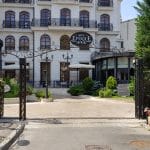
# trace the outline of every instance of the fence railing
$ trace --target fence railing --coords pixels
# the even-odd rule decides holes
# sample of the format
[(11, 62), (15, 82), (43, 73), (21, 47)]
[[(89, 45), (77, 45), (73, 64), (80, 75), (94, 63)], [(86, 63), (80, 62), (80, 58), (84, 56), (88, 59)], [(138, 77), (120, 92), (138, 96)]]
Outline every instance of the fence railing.
[(31, 22), (29, 21), (13, 21), (3, 20), (3, 26), (2, 24), (3, 28), (19, 28), (26, 29), (30, 29), (31, 25)]
[(76, 27), (91, 28), (96, 28), (97, 26), (97, 22), (94, 20), (86, 20), (76, 19), (72, 19), (56, 18), (52, 18), (50, 19), (44, 19), (46, 20), (41, 19), (37, 19), (33, 20), (31, 25), (34, 26), (40, 27), (55, 26), (55, 27), (58, 26), (63, 26)]
[(27, 4), (31, 4), (32, 2), (32, 0), (2, 0), (4, 4), (5, 3), (16, 3)]
[(101, 31), (113, 31), (113, 24), (109, 23), (98, 23), (98, 30)]
[(113, 0), (99, 0), (97, 5), (100, 7), (112, 7), (113, 5)]

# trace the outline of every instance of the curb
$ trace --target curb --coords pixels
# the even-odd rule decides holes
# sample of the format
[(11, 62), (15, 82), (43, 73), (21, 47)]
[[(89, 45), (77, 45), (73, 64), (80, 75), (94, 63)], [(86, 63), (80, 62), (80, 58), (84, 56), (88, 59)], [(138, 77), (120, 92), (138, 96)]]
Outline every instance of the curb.
[(12, 133), (7, 137), (6, 138), (1, 144), (0, 142), (0, 150), (8, 150), (9, 148), (20, 135), (23, 131), (25, 126), (25, 123), (21, 123), (13, 132), (12, 130)]

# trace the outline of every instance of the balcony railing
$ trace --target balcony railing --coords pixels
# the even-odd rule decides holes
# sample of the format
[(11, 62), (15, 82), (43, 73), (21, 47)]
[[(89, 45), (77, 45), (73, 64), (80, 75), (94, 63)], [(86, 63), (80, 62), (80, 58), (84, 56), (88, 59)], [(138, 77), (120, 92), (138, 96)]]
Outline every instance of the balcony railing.
[(92, 20), (88, 21), (89, 20), (72, 19), (57, 18), (53, 18), (48, 20), (43, 20), (37, 19), (33, 20), (31, 25), (37, 27), (35, 26), (39, 27), (43, 27), (54, 26), (56, 27), (57, 26), (63, 26), (76, 27), (91, 28), (96, 28), (97, 26), (96, 21)]
[(27, 4), (31, 4), (32, 2), (32, 0), (1, 0), (5, 3), (18, 3)]
[(79, 0), (79, 2), (86, 3), (92, 3), (92, 0)]
[(113, 5), (113, 0), (99, 0), (98, 2), (98, 6), (103, 7), (112, 7)]
[[(78, 2), (87, 3), (92, 3), (92, 0), (79, 0), (80, 1)], [(40, 1), (55, 1), (53, 0), (37, 0)], [(75, 2), (78, 1), (78, 0), (74, 0)]]
[(29, 21), (10, 21), (4, 20), (3, 23), (3, 28), (17, 28), (26, 29), (30, 29), (31, 25), (31, 22)]
[(101, 31), (113, 31), (113, 24), (109, 23), (98, 23), (98, 30)]

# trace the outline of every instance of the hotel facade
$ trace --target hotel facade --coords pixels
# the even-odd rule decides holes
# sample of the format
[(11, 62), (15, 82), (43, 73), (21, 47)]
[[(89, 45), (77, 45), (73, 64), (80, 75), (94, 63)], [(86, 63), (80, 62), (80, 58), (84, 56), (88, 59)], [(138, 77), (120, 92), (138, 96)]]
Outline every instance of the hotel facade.
[[(35, 88), (41, 86), (45, 83), (46, 79), (50, 86), (56, 86), (68, 81), (72, 83), (77, 82), (77, 75), (80, 81), (81, 81), (88, 76), (98, 81), (104, 83), (108, 76), (112, 75), (116, 77), (118, 81), (123, 82), (128, 81), (132, 66), (133, 53), (124, 48), (121, 33), (121, 22), (120, 5), (122, 0), (0, 0), (0, 11), (1, 15), (0, 20), (0, 39), (3, 41), (4, 45), (2, 49), (3, 52), (2, 61), (3, 72), (5, 77), (14, 77), (18, 78), (19, 70), (19, 57), (26, 57), (27, 65), (27, 81), (34, 84)], [(92, 38), (92, 42), (90, 44), (78, 45), (74, 45), (70, 40), (73, 34), (89, 34)], [(74, 64), (91, 64), (95, 65), (95, 69), (89, 70), (83, 68), (78, 70), (69, 69), (69, 66)]]

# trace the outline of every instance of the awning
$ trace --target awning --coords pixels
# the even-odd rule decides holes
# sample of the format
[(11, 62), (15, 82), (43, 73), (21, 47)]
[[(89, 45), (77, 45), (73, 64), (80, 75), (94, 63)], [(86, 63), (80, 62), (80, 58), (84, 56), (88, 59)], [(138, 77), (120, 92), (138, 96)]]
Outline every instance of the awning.
[[(8, 65), (2, 66), (3, 71), (4, 70), (20, 70), (20, 66), (16, 64), (10, 64), (12, 65)], [(26, 69), (29, 69), (29, 66), (26, 66)]]
[(94, 65), (84, 64), (73, 64), (68, 66), (70, 67), (68, 68), (73, 69), (94, 69), (96, 67)]
[(12, 65), (8, 65), (2, 66), (2, 69), (5, 70), (19, 70), (20, 69), (19, 65), (13, 64)]

